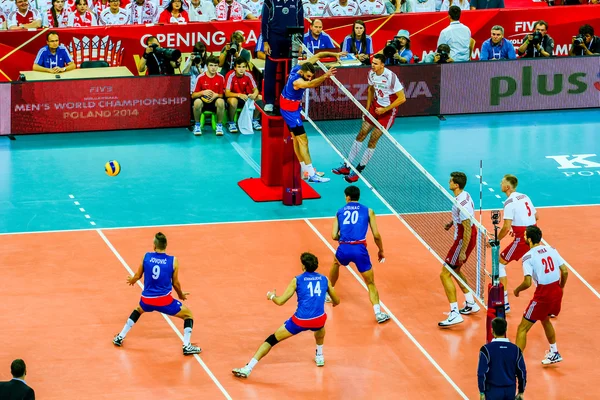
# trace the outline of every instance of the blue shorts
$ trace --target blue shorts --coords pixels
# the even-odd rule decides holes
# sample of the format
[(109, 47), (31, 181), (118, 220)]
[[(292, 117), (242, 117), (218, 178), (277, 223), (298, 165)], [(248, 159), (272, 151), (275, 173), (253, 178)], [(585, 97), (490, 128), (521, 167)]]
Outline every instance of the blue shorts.
[(335, 256), (341, 265), (347, 266), (351, 263), (355, 264), (359, 272), (363, 273), (371, 270), (372, 266), (367, 248), (364, 244), (340, 244), (336, 252)]
[(286, 123), (290, 129), (292, 129), (299, 126), (303, 126), (302, 118), (301, 113), (301, 108), (297, 109), (299, 110), (293, 111), (288, 111), (281, 109), (280, 110), (281, 115)]
[(157, 306), (151, 305), (144, 303), (141, 299), (139, 303), (144, 312), (150, 312), (155, 311), (160, 312), (167, 315), (174, 316), (179, 313), (182, 307), (182, 303), (174, 298), (169, 305), (161, 306)]
[[(304, 331), (310, 330), (313, 331), (319, 331), (324, 327), (327, 317), (326, 313), (321, 316), (310, 320), (299, 320), (294, 316), (285, 321), (284, 326), (291, 334), (295, 335)], [(300, 322), (307, 326), (299, 326)], [(294, 322), (295, 319), (298, 323)]]

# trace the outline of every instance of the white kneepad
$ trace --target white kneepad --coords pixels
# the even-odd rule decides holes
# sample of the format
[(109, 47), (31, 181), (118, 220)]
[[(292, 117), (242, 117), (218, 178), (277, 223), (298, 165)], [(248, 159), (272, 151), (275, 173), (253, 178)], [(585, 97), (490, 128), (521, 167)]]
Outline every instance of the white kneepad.
[(499, 264), (499, 277), (502, 278), (506, 277), (507, 276), (506, 271), (506, 266), (504, 264), (500, 263)]

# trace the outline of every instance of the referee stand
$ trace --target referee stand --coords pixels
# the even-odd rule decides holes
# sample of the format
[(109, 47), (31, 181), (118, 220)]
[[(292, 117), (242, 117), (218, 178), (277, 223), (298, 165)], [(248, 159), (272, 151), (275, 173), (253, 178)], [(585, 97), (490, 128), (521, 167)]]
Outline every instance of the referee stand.
[[(239, 181), (238, 184), (255, 202), (282, 201), (284, 205), (301, 205), (304, 199), (316, 199), (321, 197), (312, 187), (302, 179), (301, 174), (300, 164), (294, 151), (293, 139), (285, 122), (279, 111), (279, 96), (277, 96), (273, 113), (264, 111), (262, 101), (256, 104), (262, 115), (261, 150), (261, 163), (260, 178), (249, 178)], [(275, 79), (276, 93), (281, 93), (286, 83), (290, 70), (298, 62), (298, 49), (293, 47), (291, 57), (278, 59), (269, 57), (270, 60), (278, 64)], [(303, 33), (305, 27), (288, 27), (288, 35), (292, 36)], [(265, 76), (263, 81), (274, 77)]]

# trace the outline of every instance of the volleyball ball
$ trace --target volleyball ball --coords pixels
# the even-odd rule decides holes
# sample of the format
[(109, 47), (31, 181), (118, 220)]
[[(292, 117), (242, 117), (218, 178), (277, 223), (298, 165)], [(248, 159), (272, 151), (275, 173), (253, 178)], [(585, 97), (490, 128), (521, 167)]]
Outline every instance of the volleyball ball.
[(121, 169), (120, 164), (115, 160), (111, 160), (105, 164), (105, 171), (107, 175), (112, 176), (116, 176), (120, 173)]

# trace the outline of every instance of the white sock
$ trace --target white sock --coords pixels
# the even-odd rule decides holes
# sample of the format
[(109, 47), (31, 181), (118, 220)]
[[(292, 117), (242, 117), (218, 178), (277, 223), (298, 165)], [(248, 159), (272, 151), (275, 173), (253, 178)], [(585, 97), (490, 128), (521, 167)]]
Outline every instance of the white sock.
[(184, 334), (183, 345), (186, 346), (190, 344), (190, 340), (192, 331), (192, 328), (187, 327), (185, 328), (184, 329)]
[(322, 356), (323, 354), (323, 345), (317, 345), (316, 348), (316, 355), (318, 356)]
[(354, 160), (360, 151), (360, 150), (362, 146), (362, 142), (356, 141), (356, 139), (352, 145), (348, 158), (349, 163), (352, 164)]
[(508, 296), (508, 291), (504, 291), (504, 303), (507, 304), (509, 303)]
[(129, 331), (134, 325), (135, 323), (133, 320), (129, 319), (128, 319), (123, 329), (119, 335), (120, 336), (123, 338), (125, 338), (125, 337)]
[(369, 148), (367, 148), (364, 153), (362, 159), (360, 163), (360, 165), (365, 166), (367, 165), (374, 153), (375, 149)]
[(259, 361), (254, 358), (253, 357), (247, 365), (250, 369), (251, 371), (257, 364), (258, 362)]
[(458, 303), (456, 302), (452, 303), (450, 303), (451, 312), (452, 311), (454, 311), (458, 312)]
[(373, 304), (373, 308), (376, 315), (377, 314), (381, 312), (380, 305), (378, 304), (374, 305)]
[(555, 353), (557, 353), (558, 352), (556, 343), (552, 344), (550, 344), (550, 350)]
[(303, 174), (306, 170), (306, 166), (305, 162), (301, 161), (300, 163), (301, 169), (301, 171)]
[(309, 174), (310, 177), (314, 176), (316, 173), (314, 168), (312, 164), (307, 164), (306, 166), (306, 170)]
[(472, 292), (464, 293), (466, 302), (470, 304), (474, 304), (475, 302)]

